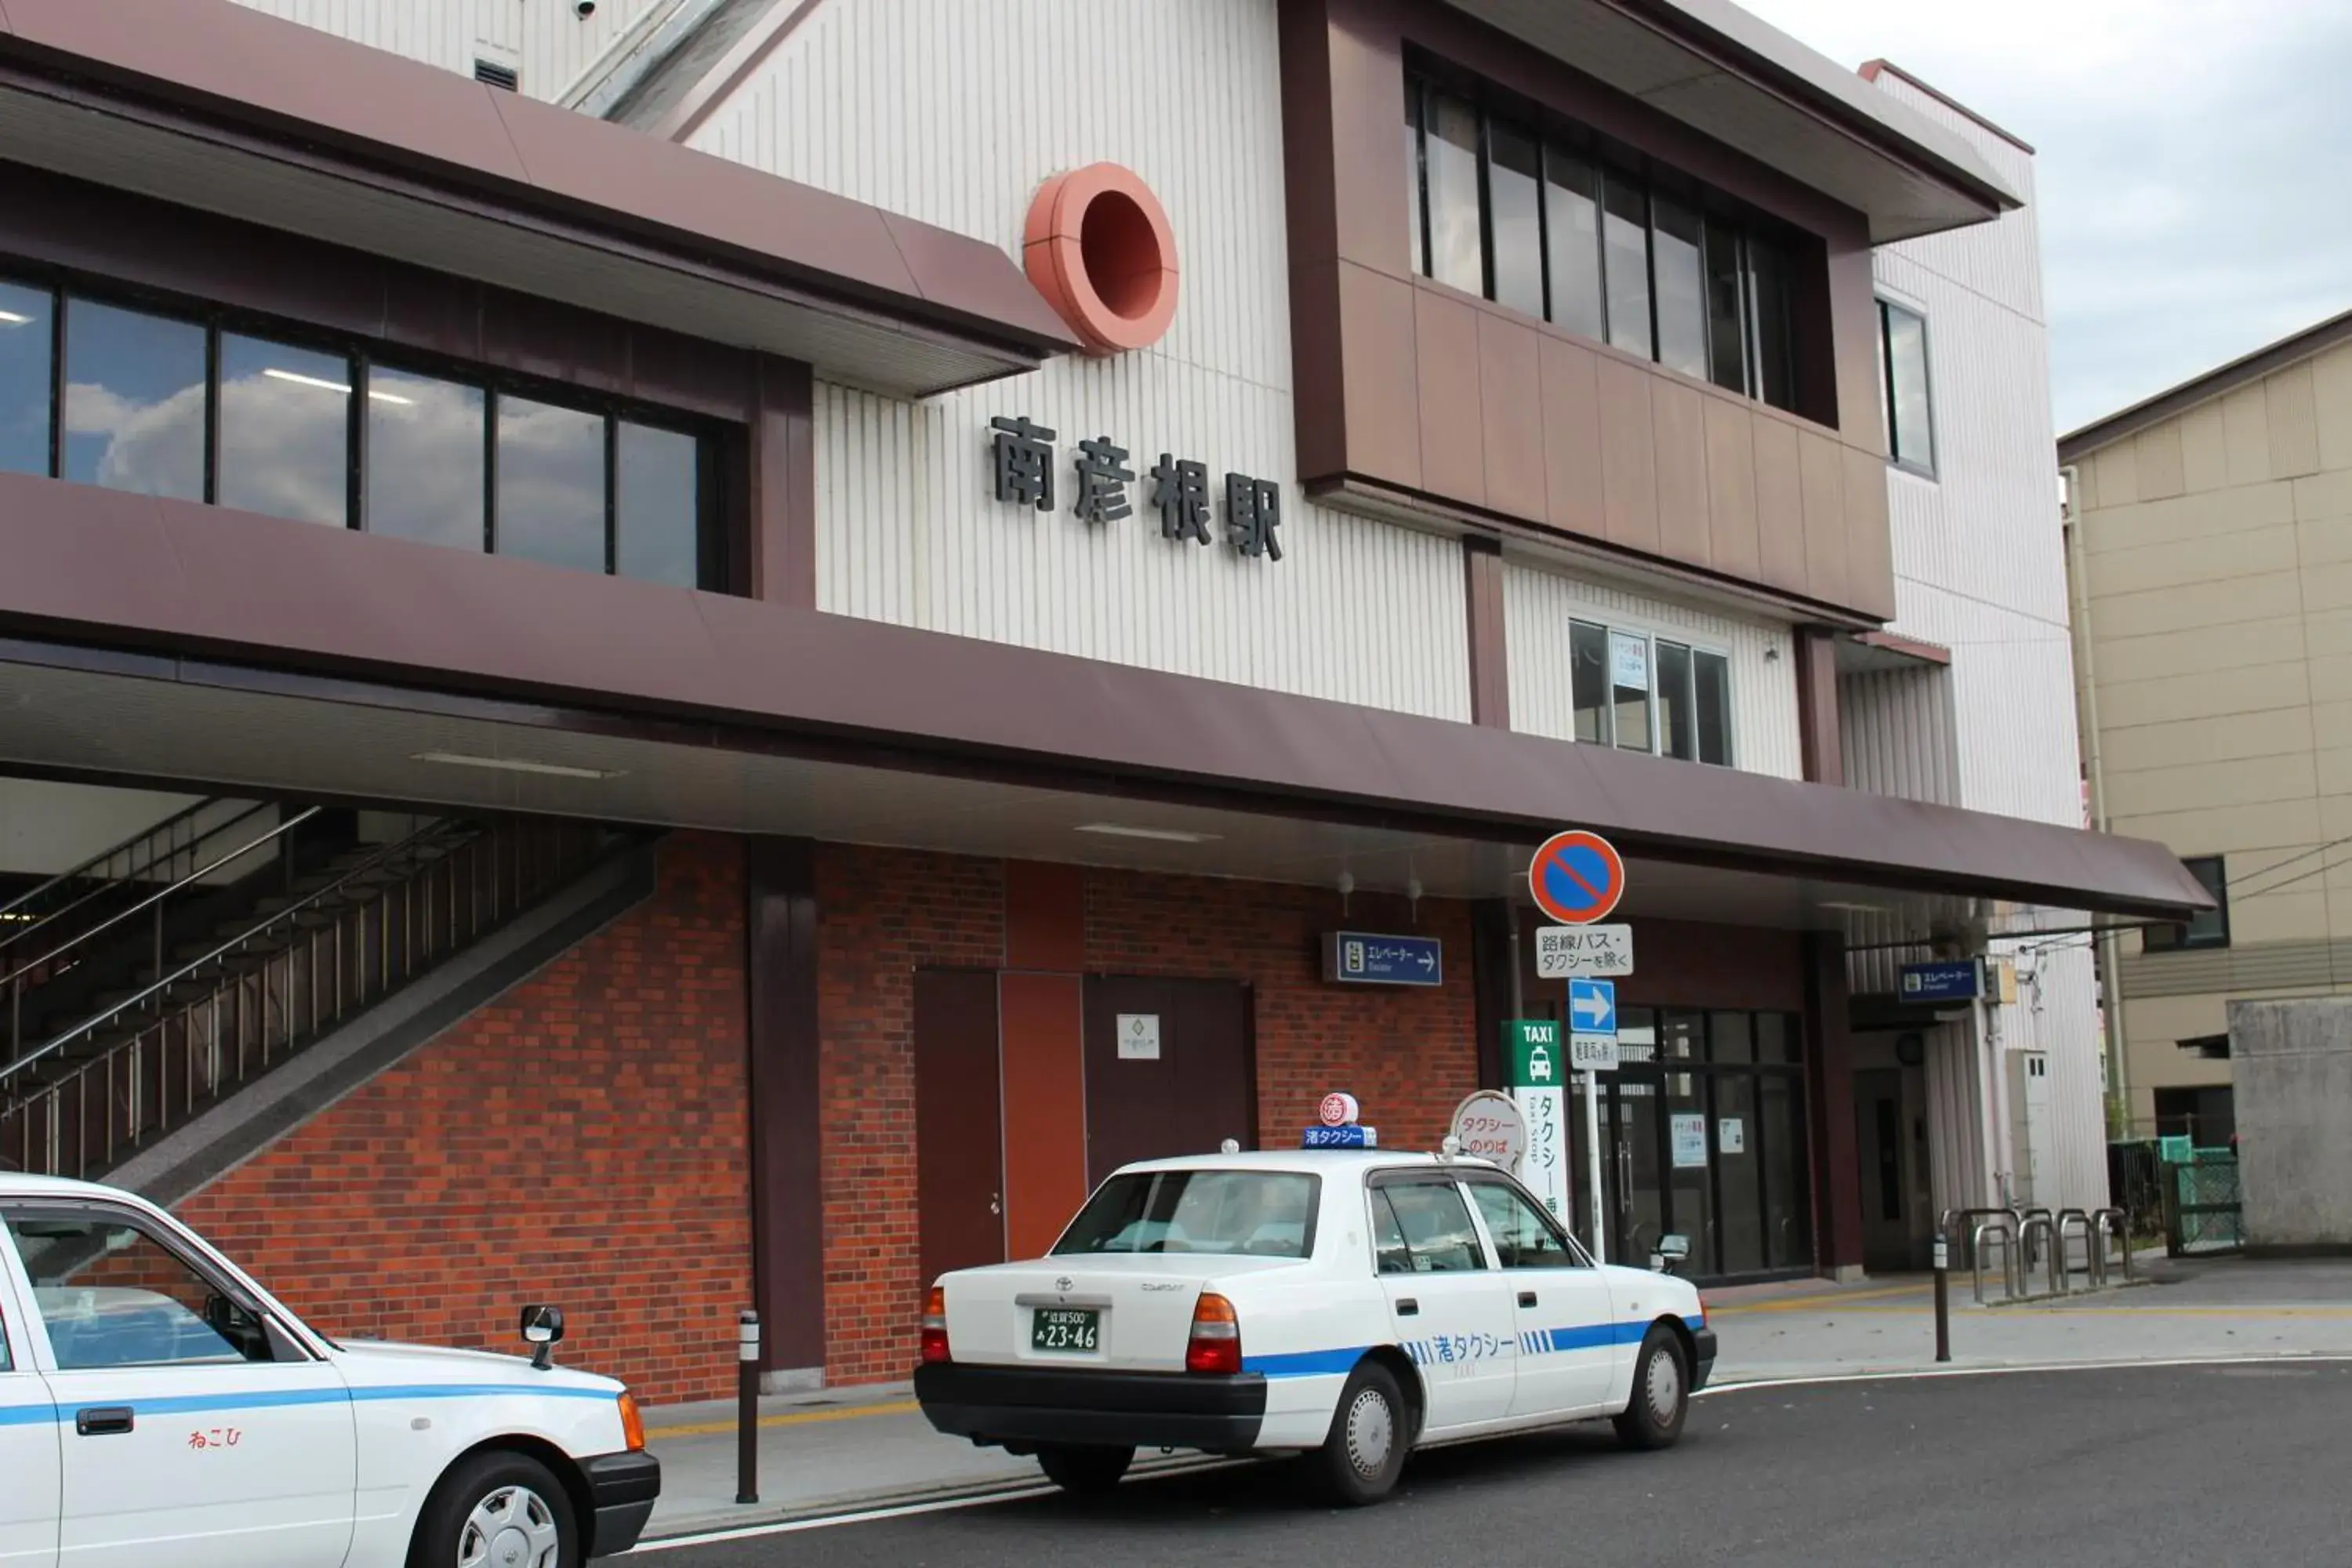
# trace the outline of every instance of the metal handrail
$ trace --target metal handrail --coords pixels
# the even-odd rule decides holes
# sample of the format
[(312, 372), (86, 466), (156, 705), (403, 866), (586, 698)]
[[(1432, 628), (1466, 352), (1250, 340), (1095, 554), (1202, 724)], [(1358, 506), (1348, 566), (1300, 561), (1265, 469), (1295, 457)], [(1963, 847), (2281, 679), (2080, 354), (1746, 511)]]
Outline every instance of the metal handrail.
[(318, 814), (323, 807), (311, 806), (179, 879), (165, 886), (20, 968), (0, 978), (0, 984), (12, 984), (19, 977), (43, 966), (133, 916), (157, 905), (192, 884), (288, 833)]
[[(9, 914), (57, 887), (81, 877), (144, 840), (163, 833), (219, 804), (225, 797), (208, 797), (143, 829), (65, 871), (60, 872), (0, 907), (0, 917)], [(137, 868), (122, 875), (137, 875)], [(180, 853), (178, 847), (169, 853)]]
[(1940, 1217), (1939, 1228), (1954, 1247), (1968, 1246), (1969, 1258), (1973, 1261), (1973, 1244), (1969, 1228), (1970, 1222), (1983, 1218), (1993, 1218), (2005, 1221), (2014, 1229), (2017, 1219), (2016, 1212), (2005, 1206), (1986, 1206), (1946, 1209)]
[(58, 1035), (44, 1045), (0, 1068), (0, 1084), (129, 1010), (132, 1010), (280, 923), (289, 921), (344, 887), (431, 837), (446, 831), (450, 825), (446, 819), (436, 819), (405, 838), (385, 847), (345, 872), (342, 876), (273, 914), (126, 999)]
[(2016, 1205), (2012, 1210), (2017, 1217), (2021, 1242), (2026, 1247), (2025, 1267), (2028, 1271), (2039, 1261), (2038, 1254), (2032, 1246), (2031, 1222), (2037, 1218), (2054, 1221), (2053, 1211), (2046, 1206)]

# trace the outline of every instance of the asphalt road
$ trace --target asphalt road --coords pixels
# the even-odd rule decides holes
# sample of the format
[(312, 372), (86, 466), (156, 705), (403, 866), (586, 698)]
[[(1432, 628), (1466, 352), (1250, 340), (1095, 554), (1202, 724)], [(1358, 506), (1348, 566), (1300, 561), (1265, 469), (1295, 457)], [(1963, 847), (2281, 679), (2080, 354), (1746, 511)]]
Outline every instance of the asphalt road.
[(1373, 1509), (1338, 1512), (1300, 1502), (1289, 1467), (1265, 1463), (1128, 1485), (1109, 1499), (1025, 1500), (659, 1552), (659, 1568), (853, 1568), (886, 1562), (895, 1568), (1112, 1568), (1170, 1563), (1339, 1563), (1350, 1568), (1424, 1568), (1449, 1563), (1788, 1564), (1811, 1568), (1878, 1568), (1886, 1563), (2142, 1568), (2150, 1562), (2342, 1565), (2352, 1540), (2352, 1488), (2343, 1457), (2352, 1424), (2352, 1363), (2022, 1373), (1718, 1392), (1698, 1401), (1679, 1447), (1654, 1456), (1622, 1452), (1603, 1425), (1418, 1455), (1395, 1497)]

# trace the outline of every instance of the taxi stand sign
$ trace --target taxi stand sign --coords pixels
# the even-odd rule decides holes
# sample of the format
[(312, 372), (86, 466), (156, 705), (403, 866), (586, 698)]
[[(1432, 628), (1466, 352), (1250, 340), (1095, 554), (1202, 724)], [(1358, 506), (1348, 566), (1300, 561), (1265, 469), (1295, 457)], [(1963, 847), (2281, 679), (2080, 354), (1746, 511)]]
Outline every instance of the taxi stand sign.
[(1526, 1124), (1526, 1142), (1519, 1174), (1531, 1192), (1554, 1216), (1566, 1221), (1570, 1202), (1563, 1088), (1569, 1071), (1557, 1022), (1521, 1019), (1507, 1024), (1506, 1084)]
[[(1622, 858), (1607, 839), (1588, 830), (1572, 829), (1550, 835), (1531, 858), (1528, 872), (1530, 896), (1539, 910), (1558, 924), (1537, 931), (1538, 977), (1569, 980), (1571, 1064), (1584, 1072), (1584, 1107), (1591, 1213), (1589, 1238), (1594, 1261), (1605, 1262), (1598, 1100), (1598, 1071), (1617, 1066), (1613, 985), (1591, 977), (1629, 975), (1633, 970), (1631, 927), (1602, 925), (1622, 898), (1627, 879)], [(1530, 1115), (1530, 1167), (1534, 1165), (1535, 1117)], [(1556, 1215), (1563, 1205), (1538, 1189)]]

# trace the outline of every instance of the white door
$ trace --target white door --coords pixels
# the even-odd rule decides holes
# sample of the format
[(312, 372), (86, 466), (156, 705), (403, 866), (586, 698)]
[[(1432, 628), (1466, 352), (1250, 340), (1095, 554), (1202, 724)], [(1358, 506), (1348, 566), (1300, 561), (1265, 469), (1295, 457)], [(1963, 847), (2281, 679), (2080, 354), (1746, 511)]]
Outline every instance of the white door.
[(1423, 1430), (1431, 1433), (1504, 1418), (1509, 1414), (1517, 1351), (1517, 1331), (1505, 1279), (1490, 1264), (1458, 1184), (1448, 1174), (1383, 1177), (1369, 1189), (1380, 1279), (1388, 1297), (1398, 1339), (1419, 1367), (1428, 1401)]
[(30, 1363), (24, 1319), (16, 1302), (4, 1251), (0, 1248), (0, 1568), (49, 1568), (56, 1563), (60, 1493), (58, 1430), (46, 1383)]
[(290, 1339), (257, 1317), (239, 1289), (175, 1245), (143, 1215), (100, 1201), (24, 1201), (0, 1208), (47, 1340), (46, 1376), (54, 1405), (62, 1477), (60, 1563), (80, 1568), (338, 1568), (352, 1542), (356, 1432), (348, 1391), (335, 1367), (310, 1358)]
[(1512, 1297), (1520, 1353), (1511, 1413), (1515, 1417), (1577, 1414), (1606, 1406), (1614, 1379), (1616, 1331), (1612, 1296), (1603, 1276), (1582, 1258), (1540, 1205), (1500, 1175), (1472, 1175), (1465, 1180)]

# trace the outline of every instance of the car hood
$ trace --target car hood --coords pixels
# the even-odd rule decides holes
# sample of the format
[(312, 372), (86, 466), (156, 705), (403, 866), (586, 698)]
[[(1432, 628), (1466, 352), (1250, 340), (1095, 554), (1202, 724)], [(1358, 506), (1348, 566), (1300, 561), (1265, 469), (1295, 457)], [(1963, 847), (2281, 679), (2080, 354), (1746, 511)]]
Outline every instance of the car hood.
[(525, 1358), (488, 1352), (362, 1340), (341, 1340), (336, 1360), (355, 1386), (443, 1381), (488, 1388), (510, 1386), (523, 1393), (551, 1386), (606, 1390), (618, 1394), (623, 1385), (614, 1379), (560, 1365), (539, 1372)]

